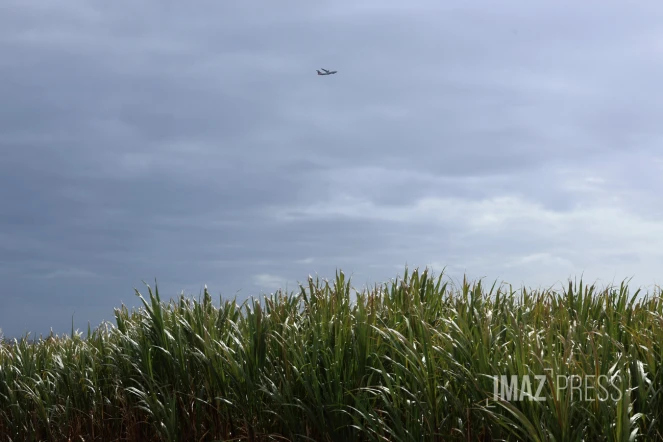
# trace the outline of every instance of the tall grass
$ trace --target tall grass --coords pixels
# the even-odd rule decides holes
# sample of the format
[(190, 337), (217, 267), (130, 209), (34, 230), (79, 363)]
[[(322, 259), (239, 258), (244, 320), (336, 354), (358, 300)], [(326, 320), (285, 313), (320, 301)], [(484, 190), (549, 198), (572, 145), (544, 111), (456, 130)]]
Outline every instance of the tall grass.
[[(425, 271), (405, 271), (404, 278), (355, 294), (341, 271), (332, 282), (311, 279), (295, 293), (277, 293), (241, 303), (228, 299), (215, 306), (206, 288), (201, 300), (183, 298), (163, 303), (155, 286), (144, 298), (137, 290), (143, 309), (116, 308), (114, 325), (106, 324), (84, 336), (79, 332), (32, 341), (26, 338), (0, 344), (0, 434), (3, 441), (123, 440), (138, 441), (266, 440), (329, 441), (622, 441), (663, 439), (663, 357), (663, 304), (660, 297), (629, 293), (626, 284), (601, 290), (579, 283), (559, 291), (536, 291), (464, 281), (457, 287)], [(494, 396), (494, 376), (528, 375), (547, 375), (542, 402), (509, 400)], [(606, 376), (618, 386), (618, 398), (609, 400), (574, 396), (558, 383), (570, 376)]]

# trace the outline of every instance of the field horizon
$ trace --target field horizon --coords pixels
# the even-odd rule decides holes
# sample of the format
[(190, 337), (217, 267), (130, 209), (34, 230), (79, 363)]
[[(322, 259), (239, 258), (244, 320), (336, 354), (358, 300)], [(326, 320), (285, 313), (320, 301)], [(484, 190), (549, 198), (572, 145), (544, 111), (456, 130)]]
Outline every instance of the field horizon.
[[(466, 273), (451, 277), (444, 267), (439, 273), (429, 266), (413, 266), (414, 269), (424, 268), (427, 272), (444, 277), (449, 287), (458, 287), (466, 283), (475, 284), (480, 282), (482, 286), (508, 287), (516, 294), (523, 290), (530, 291), (547, 291), (558, 292), (567, 289), (569, 284), (590, 286), (599, 292), (612, 289), (625, 284), (630, 291), (637, 292), (637, 296), (658, 296), (663, 293), (663, 287), (657, 283), (645, 284), (632, 284), (633, 277), (614, 278), (609, 282), (601, 282), (602, 278), (593, 278), (591, 282), (587, 282), (591, 278), (585, 278), (584, 274), (568, 276), (564, 279), (558, 279), (555, 283), (534, 285), (525, 283), (515, 284), (499, 278), (477, 277), (472, 277)], [(62, 336), (71, 335), (72, 327), (75, 333), (84, 332), (89, 328), (94, 329), (102, 327), (107, 323), (112, 323), (115, 317), (112, 310), (108, 316), (112, 318), (93, 322), (89, 320), (77, 320), (75, 310), (68, 319), (69, 325), (56, 327), (51, 326), (41, 331), (30, 331), (8, 334), (0, 323), (0, 341), (10, 341), (26, 339), (31, 341), (48, 338), (50, 336)], [(294, 292), (286, 287), (268, 291), (261, 290), (252, 295), (245, 295), (238, 301), (239, 296), (228, 296), (221, 293), (210, 295), (213, 305), (218, 306), (229, 299), (241, 304), (254, 299), (260, 299), (275, 293), (290, 293)], [(357, 294), (369, 291), (374, 287), (387, 285), (404, 277), (400, 274), (386, 281), (371, 283), (364, 283), (360, 289), (351, 284), (350, 290), (354, 303)], [(202, 284), (203, 289), (197, 295), (192, 292), (187, 293), (183, 290), (170, 298), (201, 299), (204, 290), (208, 290), (208, 284)], [(150, 285), (155, 286), (162, 286), (156, 277), (151, 284), (142, 279), (142, 289), (149, 289)], [(314, 272), (315, 277), (308, 274), (308, 278), (324, 281), (331, 280)], [(136, 304), (125, 306), (130, 309), (141, 308), (142, 304), (140, 301)], [(134, 287), (130, 289), (135, 294), (141, 292), (141, 288)], [(341, 268), (336, 268), (334, 272), (347, 274)], [(293, 291), (298, 291), (301, 286), (301, 280), (294, 283), (299, 288)], [(405, 273), (412, 266), (405, 265)], [(125, 303), (120, 301), (120, 305), (124, 307)], [(347, 280), (352, 281), (352, 274)]]

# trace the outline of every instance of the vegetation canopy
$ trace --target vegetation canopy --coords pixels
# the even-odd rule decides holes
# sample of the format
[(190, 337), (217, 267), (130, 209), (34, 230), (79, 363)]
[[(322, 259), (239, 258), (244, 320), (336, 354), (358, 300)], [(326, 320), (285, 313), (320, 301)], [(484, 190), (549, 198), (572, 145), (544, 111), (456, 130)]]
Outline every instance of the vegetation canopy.
[[(4, 341), (0, 346), (0, 439), (9, 441), (48, 440), (208, 441), (212, 440), (285, 441), (603, 441), (661, 440), (663, 436), (663, 377), (661, 347), (663, 340), (663, 306), (660, 295), (629, 294), (626, 283), (601, 290), (571, 281), (562, 291), (514, 289), (506, 284), (485, 288), (481, 282), (453, 284), (424, 270), (406, 271), (403, 278), (356, 293), (341, 271), (332, 282), (309, 278), (297, 293), (278, 292), (241, 303), (223, 299), (217, 308), (206, 288), (201, 299), (181, 298), (162, 303), (156, 285), (145, 298), (137, 291), (144, 307), (130, 311), (124, 306), (115, 310), (115, 324), (105, 324), (84, 336), (72, 329), (71, 335)], [(538, 400), (506, 400), (492, 377), (519, 378), (546, 375)], [(581, 379), (603, 377), (616, 386), (612, 399), (575, 395), (558, 384), (573, 375)], [(516, 396), (523, 397), (519, 384)]]

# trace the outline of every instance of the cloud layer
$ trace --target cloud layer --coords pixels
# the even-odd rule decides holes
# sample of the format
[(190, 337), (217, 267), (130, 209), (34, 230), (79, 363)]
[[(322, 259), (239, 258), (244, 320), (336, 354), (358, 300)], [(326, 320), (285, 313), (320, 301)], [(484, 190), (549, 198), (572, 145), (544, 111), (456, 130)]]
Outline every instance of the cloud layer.
[[(359, 286), (384, 281), (402, 272), (404, 266), (431, 266), (456, 278), (467, 275), (544, 287), (578, 276), (605, 284), (631, 277), (636, 285), (658, 284), (663, 255), (661, 152), (663, 105), (663, 37), (658, 20), (663, 4), (647, 0), (635, 8), (623, 2), (460, 2), (340, 1), (326, 6), (291, 0), (275, 4), (201, 1), (192, 6), (171, 2), (9, 1), (0, 15), (0, 202), (0, 276), (4, 290), (0, 322), (6, 336), (69, 330), (72, 314), (78, 328), (112, 318), (112, 309), (123, 303), (136, 306), (133, 288), (157, 278), (165, 297), (184, 292), (197, 295), (206, 283), (213, 293), (243, 298), (297, 283), (313, 273), (329, 278), (341, 267)], [(314, 70), (323, 67), (340, 71), (336, 76), (318, 77)]]

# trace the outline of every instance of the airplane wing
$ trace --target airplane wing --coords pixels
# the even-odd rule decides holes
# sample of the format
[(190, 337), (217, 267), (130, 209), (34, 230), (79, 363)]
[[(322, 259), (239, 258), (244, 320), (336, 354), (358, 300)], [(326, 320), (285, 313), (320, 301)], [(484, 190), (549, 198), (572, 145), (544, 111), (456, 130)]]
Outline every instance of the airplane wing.
[(323, 68), (322, 70), (326, 73), (329, 73), (329, 70)]

